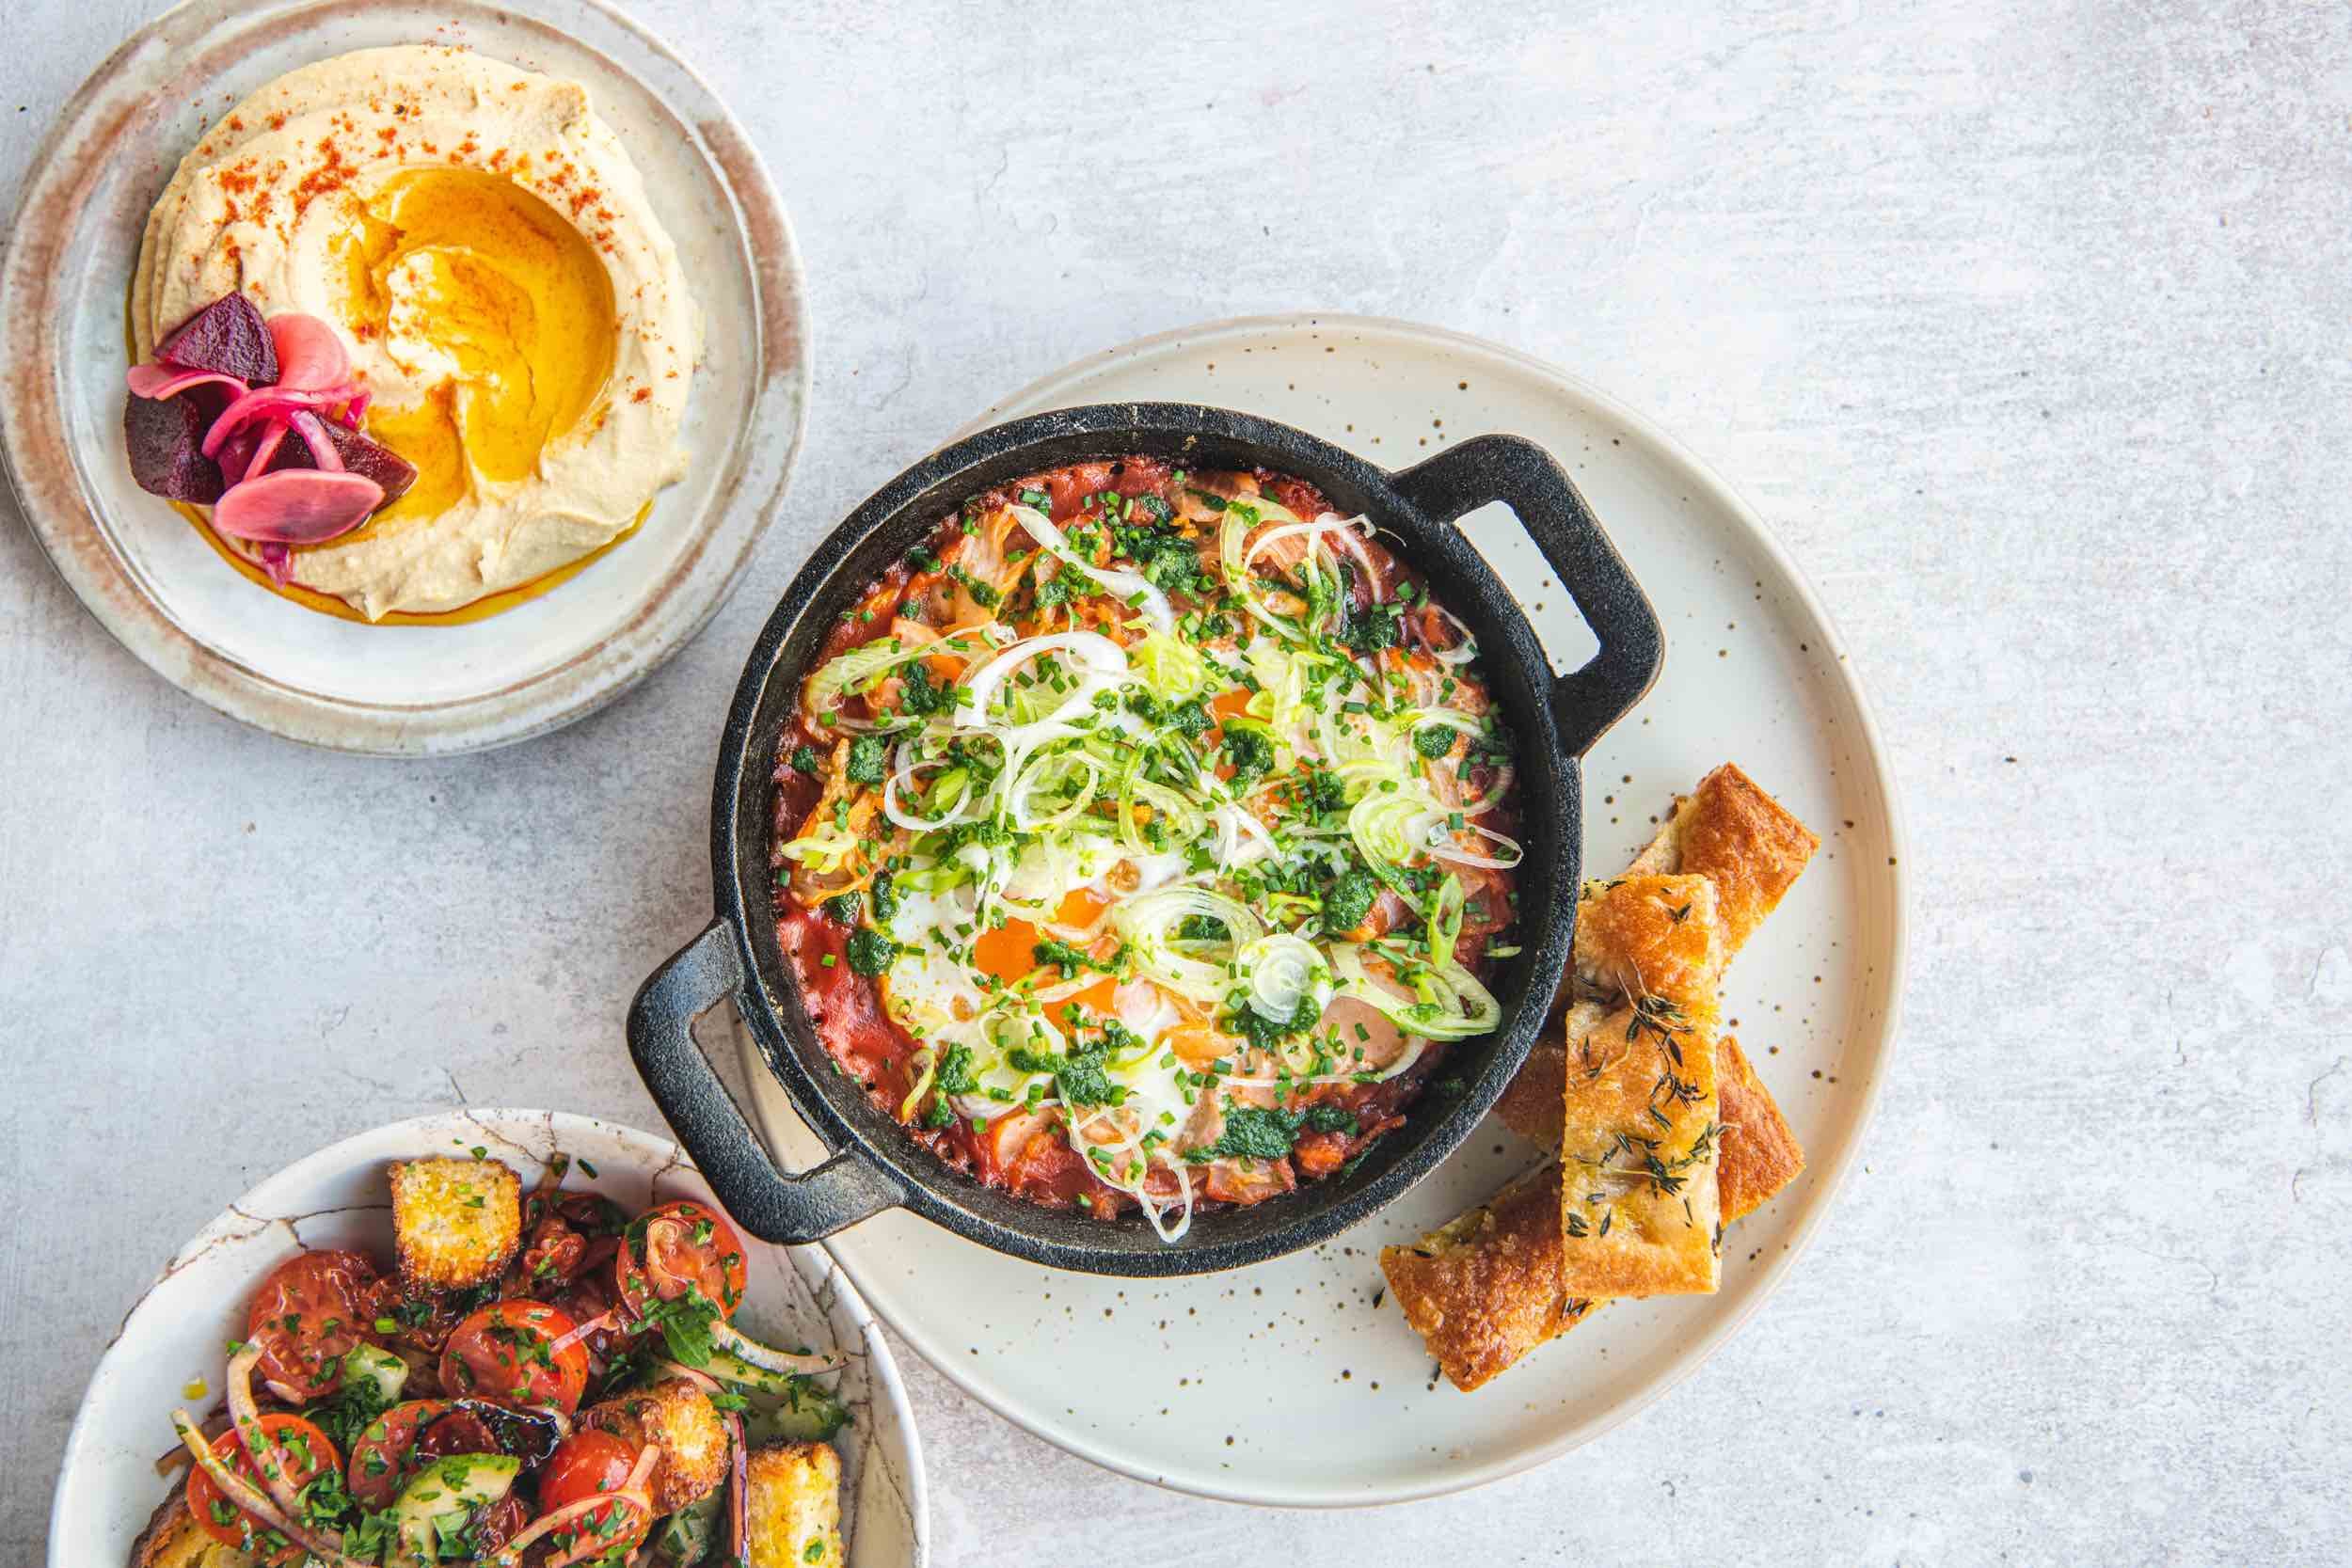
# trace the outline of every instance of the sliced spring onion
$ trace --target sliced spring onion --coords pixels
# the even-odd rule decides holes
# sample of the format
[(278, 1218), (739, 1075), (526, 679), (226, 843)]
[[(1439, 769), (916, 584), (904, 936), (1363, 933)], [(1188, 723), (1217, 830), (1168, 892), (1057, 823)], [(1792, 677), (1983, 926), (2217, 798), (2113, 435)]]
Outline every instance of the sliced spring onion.
[[(1475, 977), (1458, 964), (1411, 968), (1409, 982), (1400, 982), (1394, 964), (1379, 954), (1386, 974), (1375, 976), (1365, 960), (1366, 946), (1353, 943), (1335, 943), (1331, 951), (1332, 967), (1339, 979), (1337, 994), (1356, 998), (1379, 1010), (1405, 1033), (1440, 1039), (1463, 1038), (1491, 1031), (1501, 1021), (1500, 1004)], [(1395, 988), (1400, 984), (1409, 985), (1404, 992)]]
[[(1113, 907), (1113, 926), (1132, 947), (1140, 972), (1196, 1002), (1212, 1003), (1221, 999), (1233, 984), (1225, 963), (1209, 961), (1176, 948), (1174, 934), (1187, 917), (1197, 915), (1224, 924), (1228, 934), (1223, 949), (1232, 954), (1263, 935), (1264, 926), (1251, 911), (1232, 896), (1186, 883), (1129, 898)], [(1187, 941), (1185, 947), (1200, 950), (1205, 944)]]
[(1318, 1017), (1333, 993), (1332, 970), (1315, 944), (1295, 934), (1279, 931), (1248, 942), (1235, 954), (1234, 962), (1246, 989), (1248, 1006), (1262, 1018), (1285, 1025), (1298, 1015), (1303, 1005), (1310, 1005)]
[(813, 716), (832, 711), (845, 695), (864, 694), (893, 669), (941, 653), (969, 657), (990, 647), (1000, 647), (1012, 641), (1013, 633), (993, 621), (961, 628), (932, 641), (907, 642), (886, 636), (834, 657), (811, 675), (803, 689), (803, 707)]
[(1090, 579), (1107, 593), (1136, 610), (1158, 634), (1171, 635), (1174, 627), (1174, 612), (1166, 594), (1137, 573), (1096, 566), (1071, 548), (1060, 530), (1041, 513), (1025, 504), (1010, 507), (1011, 515), (1038, 544), (1066, 566)]

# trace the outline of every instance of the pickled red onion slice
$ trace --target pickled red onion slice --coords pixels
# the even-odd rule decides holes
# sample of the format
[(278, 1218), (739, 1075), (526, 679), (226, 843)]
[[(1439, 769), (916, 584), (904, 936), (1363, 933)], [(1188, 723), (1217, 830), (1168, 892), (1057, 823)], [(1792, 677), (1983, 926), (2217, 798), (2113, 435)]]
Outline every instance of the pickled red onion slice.
[(383, 486), (358, 474), (317, 469), (287, 468), (254, 476), (229, 489), (215, 505), (212, 523), (216, 531), (242, 539), (294, 545), (315, 544), (336, 537), (358, 526), (383, 502)]
[(268, 317), (267, 325), (279, 364), (278, 387), (284, 389), (306, 390), (334, 388), (350, 378), (349, 356), (339, 334), (331, 325), (318, 317), (299, 312), (286, 312)]
[(129, 390), (136, 396), (158, 400), (167, 399), (196, 387), (215, 383), (227, 388), (238, 396), (244, 396), (249, 389), (246, 384), (236, 377), (218, 372), (183, 369), (167, 364), (151, 362), (132, 366), (126, 378)]

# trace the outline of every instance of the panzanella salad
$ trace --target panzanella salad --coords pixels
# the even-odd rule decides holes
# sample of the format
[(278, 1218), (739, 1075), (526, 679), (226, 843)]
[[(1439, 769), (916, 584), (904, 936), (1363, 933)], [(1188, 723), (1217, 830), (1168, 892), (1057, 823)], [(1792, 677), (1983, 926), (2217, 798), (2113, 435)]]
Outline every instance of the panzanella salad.
[(245, 1309), (246, 1337), (229, 1345), (224, 1403), (206, 1420), (173, 1411), (180, 1445), (158, 1465), (188, 1471), (135, 1545), (130, 1568), (249, 1568), (257, 1563), (398, 1568), (459, 1563), (531, 1568), (624, 1563), (840, 1566), (837, 1454), (824, 1444), (849, 1418), (843, 1403), (817, 1379), (838, 1361), (764, 1346), (733, 1326), (748, 1276), (743, 1247), (723, 1214), (691, 1197), (632, 1212), (598, 1194), (559, 1188), (567, 1163), (558, 1155), (543, 1186), (526, 1195), (511, 1168), (475, 1154), (394, 1163), (389, 1168), (395, 1256), (389, 1269), (357, 1250), (298, 1250), (260, 1281)]
[(1347, 1166), (1439, 1075), (1450, 1042), (1491, 1031), (1501, 1016), (1486, 980), (1515, 920), (1511, 744), (1491, 709), (1469, 630), (1358, 519), (1337, 516), (1311, 484), (1272, 472), (1201, 472), (1130, 456), (1072, 465), (975, 498), (876, 583), (833, 634), (780, 749), (775, 850), (781, 935), (818, 1031), (838, 1066), (946, 1160), (1030, 1199), (1111, 1217), (1137, 1207), (1165, 1240), (1180, 1238), (1202, 1204), (1252, 1204)]

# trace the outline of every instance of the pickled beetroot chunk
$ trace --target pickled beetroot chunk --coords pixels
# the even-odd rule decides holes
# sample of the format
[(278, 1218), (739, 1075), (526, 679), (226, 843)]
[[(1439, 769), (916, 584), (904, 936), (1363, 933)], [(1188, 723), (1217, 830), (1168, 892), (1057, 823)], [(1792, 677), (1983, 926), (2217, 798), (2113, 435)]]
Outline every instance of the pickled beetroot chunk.
[(257, 309), (242, 293), (230, 293), (204, 308), (165, 339), (156, 350), (156, 357), (183, 369), (210, 371), (236, 377), (250, 387), (273, 384), (279, 379), (279, 361), (269, 327)]
[(132, 475), (142, 489), (172, 500), (212, 505), (221, 498), (226, 485), (220, 466), (201, 451), (201, 439), (219, 407), (207, 408), (199, 395), (183, 394), (163, 401), (130, 395), (125, 401), (124, 430)]

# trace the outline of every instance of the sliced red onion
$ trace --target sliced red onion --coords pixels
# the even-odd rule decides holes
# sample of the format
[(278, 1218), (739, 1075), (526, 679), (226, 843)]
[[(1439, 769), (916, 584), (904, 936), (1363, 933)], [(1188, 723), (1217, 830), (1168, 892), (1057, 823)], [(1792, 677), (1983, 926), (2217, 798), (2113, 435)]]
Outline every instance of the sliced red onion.
[(576, 1343), (583, 1341), (590, 1334), (611, 1329), (615, 1325), (616, 1308), (605, 1312), (578, 1324), (570, 1331), (550, 1342), (547, 1354), (551, 1358)]
[[(262, 1346), (250, 1342), (228, 1362), (226, 1380), (227, 1403), (232, 1424), (271, 1500), (285, 1513), (300, 1512), (296, 1488), (285, 1477), (283, 1465), (277, 1457), (260, 1423), (260, 1414), (251, 1385), (254, 1370), (262, 1354)], [(273, 1380), (271, 1391), (282, 1400), (288, 1397)], [(298, 1392), (289, 1402), (302, 1403)]]
[[(224, 444), (220, 460), (224, 473), (234, 471), (239, 475), (239, 480), (255, 478), (267, 471), (289, 430), (286, 424), (271, 420), (262, 422), (257, 430), (250, 426)], [(250, 436), (249, 449), (241, 465), (236, 461), (236, 451)]]
[(267, 325), (279, 364), (278, 388), (290, 389), (312, 389), (337, 387), (349, 378), (349, 356), (336, 328), (319, 317), (298, 312), (285, 312), (268, 318)]
[(345, 403), (358, 394), (358, 388), (348, 383), (322, 390), (289, 389), (279, 386), (257, 388), (239, 397), (215, 420), (203, 439), (204, 455), (217, 457), (220, 448), (237, 430), (255, 419), (275, 419), (282, 421), (296, 410), (319, 410)]
[(131, 367), (126, 377), (129, 389), (134, 395), (162, 401), (197, 387), (216, 384), (231, 389), (234, 395), (241, 397), (250, 390), (246, 383), (236, 377), (218, 372), (186, 369), (160, 363), (145, 363)]
[(301, 436), (308, 447), (317, 469), (329, 472), (342, 472), (345, 466), (339, 451), (317, 414), (307, 410), (298, 410), (291, 415), (289, 421), (293, 430)]
[[(509, 1568), (522, 1561), (525, 1549), (575, 1519), (617, 1503), (636, 1509), (648, 1524), (655, 1515), (651, 1499), (644, 1486), (661, 1451), (657, 1444), (644, 1446), (627, 1480), (618, 1490), (585, 1497), (545, 1513), (505, 1544), (486, 1562), (489, 1568)], [(572, 1546), (544, 1560), (539, 1568), (564, 1568), (606, 1551), (613, 1533), (583, 1529)]]
[(336, 538), (363, 523), (384, 499), (383, 486), (358, 474), (288, 467), (251, 478), (229, 489), (215, 505), (212, 523), (216, 531), (241, 539), (294, 545), (314, 544)]
[(286, 545), (277, 542), (264, 542), (260, 551), (262, 567), (275, 583), (282, 587), (292, 579), (292, 568), (291, 552)]
[(299, 1524), (215, 1452), (193, 1419), (183, 1410), (172, 1412), (172, 1424), (196, 1465), (202, 1469), (229, 1503), (278, 1531), (332, 1568), (373, 1568), (341, 1552), (342, 1536), (314, 1531)]
[(748, 1456), (746, 1437), (739, 1412), (728, 1411), (723, 1413), (732, 1449), (730, 1463), (730, 1560), (739, 1564), (748, 1563)]

